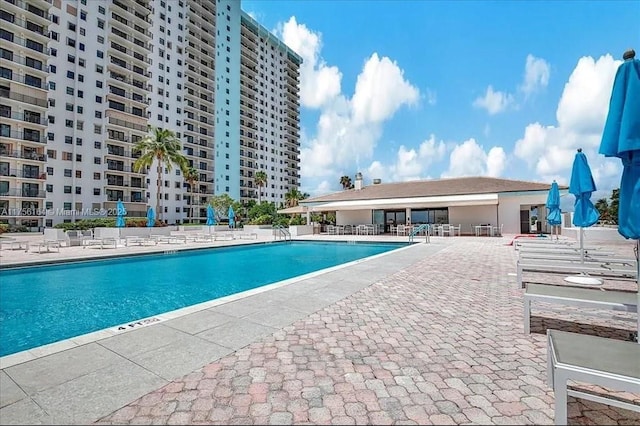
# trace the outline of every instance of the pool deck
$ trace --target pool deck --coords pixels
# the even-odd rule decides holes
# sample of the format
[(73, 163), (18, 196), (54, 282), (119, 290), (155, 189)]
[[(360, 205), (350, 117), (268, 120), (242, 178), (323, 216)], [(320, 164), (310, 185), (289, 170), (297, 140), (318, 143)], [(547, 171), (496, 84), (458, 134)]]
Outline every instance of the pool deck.
[[(508, 244), (510, 238), (477, 237), (433, 237), (430, 244), (423, 243), (256, 290), (160, 316), (157, 322), (119, 332), (110, 330), (0, 359), (0, 424), (308, 424), (553, 424), (553, 393), (546, 383), (546, 349), (545, 326), (624, 339), (636, 324), (620, 312), (596, 311), (586, 318), (574, 309), (557, 309), (534, 318), (531, 335), (523, 334), (522, 291), (514, 283), (516, 252)], [(0, 260), (3, 264), (164, 251), (168, 245), (109, 249), (60, 248), (60, 253), (29, 253), (2, 249)], [(569, 417), (572, 424), (634, 424), (640, 422), (638, 414), (586, 401), (570, 400)], [(359, 237), (359, 240), (407, 241), (407, 237)], [(614, 249), (631, 257), (632, 243), (615, 245)], [(306, 238), (344, 240), (352, 237), (322, 235)], [(209, 244), (219, 246), (256, 240), (236, 240)], [(180, 246), (182, 249), (204, 247), (203, 242)], [(640, 394), (623, 396), (640, 402)]]

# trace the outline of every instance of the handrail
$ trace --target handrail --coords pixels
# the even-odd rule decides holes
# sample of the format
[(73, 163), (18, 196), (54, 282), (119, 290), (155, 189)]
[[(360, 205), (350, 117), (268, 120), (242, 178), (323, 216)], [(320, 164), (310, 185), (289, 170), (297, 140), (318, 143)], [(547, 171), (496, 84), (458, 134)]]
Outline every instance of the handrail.
[(288, 238), (288, 240), (291, 241), (291, 235), (288, 229), (281, 225), (275, 225), (274, 227), (273, 225), (274, 235), (274, 241), (275, 239), (279, 240), (281, 236), (286, 242)]
[(429, 242), (430, 231), (430, 227), (429, 224), (422, 224), (412, 230), (409, 236), (409, 241), (412, 242), (417, 234), (423, 231), (424, 229), (426, 237), (426, 242)]

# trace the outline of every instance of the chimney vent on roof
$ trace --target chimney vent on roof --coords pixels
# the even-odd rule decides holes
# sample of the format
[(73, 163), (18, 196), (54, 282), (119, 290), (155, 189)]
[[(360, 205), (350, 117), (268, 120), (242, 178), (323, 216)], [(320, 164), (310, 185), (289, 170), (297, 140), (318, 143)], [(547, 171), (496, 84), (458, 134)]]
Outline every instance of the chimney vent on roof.
[(361, 172), (357, 172), (355, 178), (354, 189), (357, 190), (361, 190), (363, 187), (363, 177)]
[(377, 178), (375, 179), (373, 179), (373, 184), (376, 185), (377, 185), (381, 183), (381, 179)]

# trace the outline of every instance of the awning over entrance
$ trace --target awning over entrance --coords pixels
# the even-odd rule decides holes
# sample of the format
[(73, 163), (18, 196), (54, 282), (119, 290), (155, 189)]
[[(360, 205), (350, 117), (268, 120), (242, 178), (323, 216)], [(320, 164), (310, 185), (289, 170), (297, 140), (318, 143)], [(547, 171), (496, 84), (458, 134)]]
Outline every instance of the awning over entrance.
[(302, 206), (298, 205), (293, 207), (282, 209), (277, 211), (277, 213), (282, 214), (304, 214), (308, 212), (310, 208), (306, 206)]
[(317, 204), (311, 207), (312, 211), (365, 210), (411, 208), (411, 209), (445, 207), (465, 206), (494, 205), (498, 205), (498, 194), (491, 194), (458, 195), (450, 196), (421, 197), (401, 198), (397, 198), (370, 200), (360, 200), (338, 201), (321, 204)]

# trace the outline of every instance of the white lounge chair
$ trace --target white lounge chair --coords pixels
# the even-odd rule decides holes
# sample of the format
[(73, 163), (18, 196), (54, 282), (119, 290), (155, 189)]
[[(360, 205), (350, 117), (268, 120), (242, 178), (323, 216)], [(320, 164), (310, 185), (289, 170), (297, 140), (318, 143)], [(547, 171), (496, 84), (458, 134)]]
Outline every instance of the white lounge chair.
[(612, 389), (636, 393), (640, 390), (640, 345), (636, 343), (556, 330), (547, 330), (548, 354), (548, 384), (553, 388), (555, 397), (555, 424), (562, 425), (567, 425), (567, 396), (572, 396), (640, 412), (640, 406), (601, 394), (594, 394), (569, 388), (567, 381), (572, 380), (592, 384)]
[(516, 274), (519, 288), (524, 288), (526, 282), (523, 277), (524, 272), (531, 272), (557, 274), (586, 274), (599, 277), (607, 277), (624, 280), (632, 279), (636, 280), (637, 272), (634, 265), (609, 264), (605, 262), (584, 262), (586, 263), (556, 261), (536, 259), (529, 260), (523, 259), (519, 259), (516, 264), (517, 271)]
[(531, 302), (535, 301), (611, 310), (631, 312), (637, 312), (638, 300), (637, 293), (624, 291), (610, 290), (603, 291), (599, 288), (586, 288), (571, 286), (559, 286), (553, 285), (528, 283), (524, 295), (524, 330), (525, 334), (530, 334), (531, 306)]
[(38, 253), (55, 251), (59, 253), (60, 246), (60, 242), (55, 240), (45, 240), (43, 241), (30, 241), (27, 246), (25, 252), (28, 252), (32, 248), (37, 248)]

